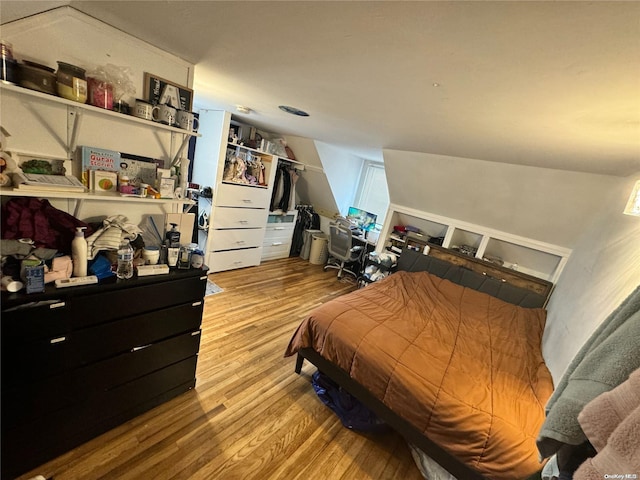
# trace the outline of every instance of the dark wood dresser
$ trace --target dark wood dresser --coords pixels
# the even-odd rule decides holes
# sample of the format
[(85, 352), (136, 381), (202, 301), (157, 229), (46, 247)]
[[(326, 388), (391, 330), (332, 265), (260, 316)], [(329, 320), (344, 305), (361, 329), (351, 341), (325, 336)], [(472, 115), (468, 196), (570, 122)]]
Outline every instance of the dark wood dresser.
[(3, 479), (13, 478), (194, 387), (207, 270), (175, 270), (169, 274), (128, 280), (106, 279), (95, 285), (59, 289), (48, 285), (44, 294), (2, 294), (1, 339), (1, 475)]

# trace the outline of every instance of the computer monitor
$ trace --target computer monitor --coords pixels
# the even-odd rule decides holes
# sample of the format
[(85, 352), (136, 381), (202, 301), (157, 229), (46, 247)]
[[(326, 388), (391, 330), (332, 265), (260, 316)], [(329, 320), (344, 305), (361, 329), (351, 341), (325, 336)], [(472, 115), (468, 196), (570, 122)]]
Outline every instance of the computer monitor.
[(358, 227), (365, 231), (370, 231), (374, 229), (376, 224), (377, 215), (354, 207), (350, 207), (347, 214), (347, 219), (354, 223)]

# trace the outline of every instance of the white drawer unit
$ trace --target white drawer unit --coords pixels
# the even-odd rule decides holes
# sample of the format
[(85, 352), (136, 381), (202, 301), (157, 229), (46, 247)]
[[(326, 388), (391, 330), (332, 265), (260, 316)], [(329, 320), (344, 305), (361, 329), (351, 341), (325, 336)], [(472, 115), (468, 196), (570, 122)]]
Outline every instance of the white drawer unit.
[(257, 228), (264, 228), (267, 209), (240, 208), (222, 207), (218, 207), (213, 211), (212, 228), (216, 229)]
[(263, 244), (262, 260), (270, 260), (284, 258), (288, 258), (291, 247), (292, 238), (297, 218), (298, 210), (290, 211), (284, 214), (281, 212), (273, 212), (268, 215), (265, 235)]
[(216, 206), (227, 207), (266, 208), (270, 203), (271, 190), (263, 187), (246, 185), (241, 185), (222, 183), (219, 187), (215, 200)]
[(216, 251), (229, 250), (241, 248), (260, 247), (263, 243), (264, 231), (263, 227), (258, 229), (243, 229), (215, 230), (212, 234), (212, 251)]
[[(302, 164), (255, 148), (228, 142), (232, 130), (240, 139), (251, 135), (252, 127), (233, 121), (229, 112), (211, 110), (201, 112), (199, 130), (204, 140), (197, 144), (193, 166), (193, 181), (205, 185), (211, 185), (212, 195), (199, 202), (199, 217), (198, 244), (206, 254), (206, 262), (211, 272), (215, 272), (259, 265), (264, 249), (268, 250), (265, 258), (282, 258), (288, 255), (298, 212), (269, 212), (277, 172), (281, 163), (296, 164), (300, 170), (305, 168)], [(217, 157), (217, 165), (213, 161)]]
[(247, 267), (259, 265), (261, 260), (262, 251), (262, 247), (257, 247), (255, 248), (250, 248), (235, 250), (212, 252), (209, 253), (207, 262), (211, 272), (216, 272)]

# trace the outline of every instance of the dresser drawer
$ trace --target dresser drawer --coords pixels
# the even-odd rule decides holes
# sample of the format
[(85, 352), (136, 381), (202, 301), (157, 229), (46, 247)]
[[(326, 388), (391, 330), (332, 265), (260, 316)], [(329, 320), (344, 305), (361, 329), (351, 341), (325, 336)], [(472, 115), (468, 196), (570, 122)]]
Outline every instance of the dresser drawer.
[(135, 349), (109, 359), (53, 377), (14, 387), (4, 387), (3, 398), (3, 428), (11, 430), (15, 426), (41, 418), (62, 408), (67, 408), (100, 394), (105, 391), (134, 380), (164, 367), (197, 355), (199, 349), (200, 331), (196, 330), (150, 345), (145, 348)]
[(278, 225), (268, 224), (265, 231), (265, 238), (278, 238), (287, 237), (291, 238), (293, 234), (294, 229), (294, 225), (288, 225), (284, 224)]
[(297, 216), (297, 210), (289, 213), (284, 214), (280, 213), (271, 213), (268, 215), (267, 222), (268, 225), (277, 224), (294, 226), (296, 222)]
[(241, 208), (218, 207), (213, 211), (212, 226), (215, 229), (226, 229), (249, 228), (264, 228), (267, 209)]
[(206, 287), (206, 273), (199, 277), (189, 277), (177, 280), (157, 283), (118, 290), (98, 293), (70, 299), (71, 307), (74, 312), (73, 327), (77, 329), (142, 313), (156, 311), (170, 307), (202, 300)]
[(270, 194), (268, 188), (223, 183), (219, 186), (215, 201), (216, 206), (242, 207), (255, 208), (263, 208), (270, 203)]
[(143, 314), (71, 332), (56, 338), (41, 340), (15, 348), (12, 347), (3, 352), (3, 385), (15, 385), (53, 376), (77, 367), (130, 351), (185, 332), (199, 329), (202, 315), (203, 301), (199, 300), (192, 303), (155, 312)]
[(228, 250), (242, 248), (258, 247), (262, 244), (264, 236), (264, 228), (258, 228), (254, 229), (241, 229), (215, 230), (211, 232), (212, 238), (212, 243), (211, 250), (214, 251)]
[(215, 272), (258, 265), (260, 264), (260, 262), (262, 251), (262, 247), (253, 248), (216, 252), (211, 252), (208, 257), (208, 266), (210, 267), (210, 271)]
[(270, 260), (274, 259), (287, 258), (289, 255), (291, 245), (290, 241), (286, 243), (274, 241), (268, 245), (264, 244), (263, 249), (262, 260)]

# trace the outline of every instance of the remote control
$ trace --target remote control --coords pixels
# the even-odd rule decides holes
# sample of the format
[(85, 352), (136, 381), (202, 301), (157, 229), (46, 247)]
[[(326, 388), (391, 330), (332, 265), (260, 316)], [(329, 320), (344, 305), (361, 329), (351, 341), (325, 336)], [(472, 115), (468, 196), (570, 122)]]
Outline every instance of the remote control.
[(57, 288), (61, 288), (84, 285), (93, 284), (98, 283), (98, 278), (94, 274), (89, 276), (75, 277), (63, 279), (59, 279), (55, 280), (55, 284)]
[(158, 264), (156, 265), (141, 265), (137, 267), (139, 277), (152, 275), (167, 274), (169, 273), (169, 266), (165, 264)]

